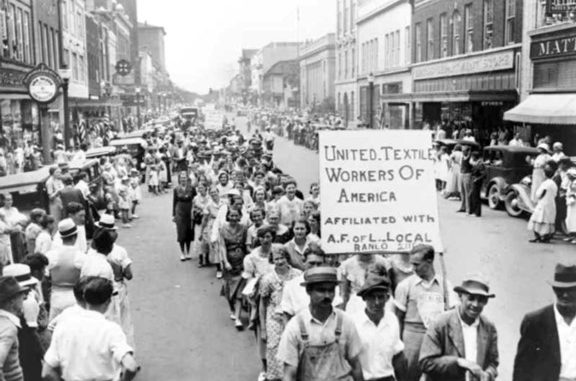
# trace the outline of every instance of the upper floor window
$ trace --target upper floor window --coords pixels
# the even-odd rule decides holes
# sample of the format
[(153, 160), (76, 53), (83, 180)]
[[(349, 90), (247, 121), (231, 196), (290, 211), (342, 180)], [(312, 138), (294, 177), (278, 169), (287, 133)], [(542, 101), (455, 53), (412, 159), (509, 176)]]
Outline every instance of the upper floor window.
[(472, 4), (465, 5), (465, 27), (464, 27), (466, 35), (465, 38), (465, 53), (474, 52), (474, 45), (473, 41), (474, 37), (474, 28), (473, 21), (474, 23), (472, 12)]
[(428, 19), (427, 22), (427, 60), (431, 60), (434, 59), (434, 34), (433, 19)]
[(415, 61), (417, 62), (421, 62), (422, 60), (422, 30), (421, 25), (422, 24), (418, 23), (415, 26)]
[(440, 51), (440, 57), (443, 58), (448, 56), (448, 22), (446, 13), (440, 15), (440, 40), (441, 44)]
[(484, 0), (483, 4), (484, 12), (484, 25), (483, 32), (484, 30), (483, 49), (491, 49), (493, 46), (493, 32), (494, 28), (493, 24), (494, 18), (494, 0)]
[(459, 55), (460, 51), (461, 37), (460, 38), (461, 30), (461, 16), (458, 11), (454, 11), (452, 18), (452, 55)]
[(506, 13), (505, 36), (505, 44), (510, 44), (515, 42), (515, 28), (516, 6), (516, 0), (506, 0)]
[(405, 27), (405, 50), (406, 48), (405, 55), (405, 63), (406, 65), (410, 63), (411, 45), (410, 26)]

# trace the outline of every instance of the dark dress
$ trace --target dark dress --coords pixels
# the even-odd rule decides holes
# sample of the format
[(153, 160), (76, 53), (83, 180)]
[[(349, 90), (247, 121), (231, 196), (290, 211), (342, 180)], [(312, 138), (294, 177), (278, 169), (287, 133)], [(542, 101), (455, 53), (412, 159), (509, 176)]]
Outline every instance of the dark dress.
[(240, 224), (237, 229), (230, 228), (229, 224), (225, 224), (220, 230), (220, 240), (221, 250), (223, 250), (227, 260), (231, 266), (230, 270), (224, 269), (224, 295), (227, 299), (232, 309), (234, 305), (234, 301), (241, 298), (241, 293), (245, 283), (242, 277), (244, 257), (247, 255), (246, 241), (247, 235), (247, 228)]
[(192, 201), (196, 194), (195, 189), (191, 186), (183, 187), (179, 185), (174, 189), (173, 206), (173, 216), (176, 224), (177, 234), (177, 242), (190, 242), (194, 240), (194, 230), (192, 224)]

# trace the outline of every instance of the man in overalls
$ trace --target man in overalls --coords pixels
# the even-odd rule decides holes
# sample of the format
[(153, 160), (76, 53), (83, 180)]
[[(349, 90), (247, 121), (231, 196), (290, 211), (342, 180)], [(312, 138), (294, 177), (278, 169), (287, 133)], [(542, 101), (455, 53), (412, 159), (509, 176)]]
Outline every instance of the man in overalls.
[(353, 381), (363, 381), (363, 376), (359, 357), (361, 350), (361, 342), (353, 322), (344, 312), (333, 308), (332, 303), (335, 296), (335, 289), (338, 282), (336, 269), (328, 267), (316, 267), (305, 271), (303, 284), (310, 298), (310, 304), (308, 308), (298, 313), (288, 323), (280, 341), (278, 352), (278, 357), (284, 364), (284, 381), (333, 381), (338, 380)]

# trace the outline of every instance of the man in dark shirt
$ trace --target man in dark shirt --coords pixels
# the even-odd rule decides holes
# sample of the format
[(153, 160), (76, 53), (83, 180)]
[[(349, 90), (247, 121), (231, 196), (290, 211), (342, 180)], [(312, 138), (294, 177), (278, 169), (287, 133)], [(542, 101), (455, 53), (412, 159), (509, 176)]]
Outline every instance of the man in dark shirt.
[(463, 146), (463, 156), (461, 160), (460, 181), (459, 188), (462, 202), (460, 209), (456, 212), (466, 212), (469, 214), (471, 213), (470, 200), (470, 195), (472, 187), (472, 179), (471, 175), (472, 169), (472, 165), (470, 164), (471, 154), (471, 150), (469, 146)]

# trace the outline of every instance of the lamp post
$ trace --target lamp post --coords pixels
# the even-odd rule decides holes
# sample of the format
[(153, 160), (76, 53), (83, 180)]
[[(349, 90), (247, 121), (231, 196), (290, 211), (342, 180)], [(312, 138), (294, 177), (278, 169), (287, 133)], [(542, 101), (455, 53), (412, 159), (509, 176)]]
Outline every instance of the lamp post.
[(62, 80), (61, 89), (62, 87), (63, 102), (64, 124), (64, 141), (65, 149), (69, 149), (72, 145), (71, 143), (72, 139), (72, 132), (70, 126), (69, 96), (69, 83), (71, 76), (71, 70), (67, 68), (63, 65), (61, 65), (61, 69), (59, 70), (59, 74)]
[(374, 76), (371, 72), (368, 76), (368, 125), (370, 129), (373, 129), (373, 117), (374, 90)]
[(137, 129), (140, 130), (141, 126), (141, 121), (140, 102), (140, 97), (141, 89), (140, 87), (136, 87), (135, 90), (136, 97), (137, 115)]

